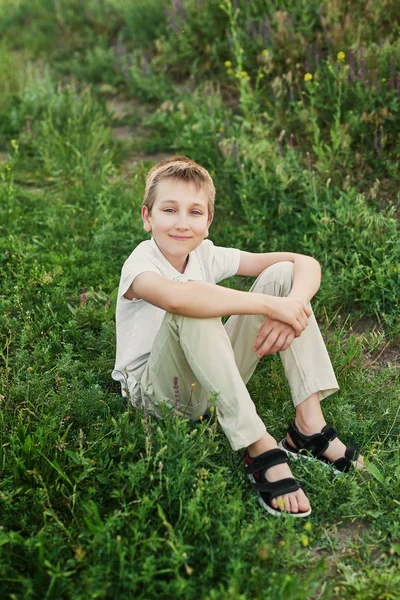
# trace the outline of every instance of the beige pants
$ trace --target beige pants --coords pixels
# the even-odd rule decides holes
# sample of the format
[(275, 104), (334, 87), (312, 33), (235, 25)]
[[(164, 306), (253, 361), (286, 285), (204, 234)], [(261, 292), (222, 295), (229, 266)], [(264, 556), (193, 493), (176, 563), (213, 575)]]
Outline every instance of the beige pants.
[[(267, 430), (258, 414), (246, 386), (260, 359), (252, 349), (259, 329), (266, 317), (260, 315), (239, 315), (230, 317), (224, 328), (220, 318), (193, 318), (166, 313), (161, 327), (155, 339), (149, 359), (140, 380), (143, 399), (149, 401), (151, 410), (159, 417), (163, 415), (162, 403), (186, 418), (197, 419), (208, 410), (211, 396), (217, 394), (216, 407), (217, 418), (234, 451), (246, 447), (261, 438)], [(280, 354), (295, 407), (317, 391), (321, 399), (337, 390), (338, 386), (326, 348), (313, 313), (307, 327), (288, 349)], [(265, 270), (257, 279), (250, 291), (276, 296), (287, 296), (291, 289), (293, 277), (293, 264), (289, 262), (280, 262)]]

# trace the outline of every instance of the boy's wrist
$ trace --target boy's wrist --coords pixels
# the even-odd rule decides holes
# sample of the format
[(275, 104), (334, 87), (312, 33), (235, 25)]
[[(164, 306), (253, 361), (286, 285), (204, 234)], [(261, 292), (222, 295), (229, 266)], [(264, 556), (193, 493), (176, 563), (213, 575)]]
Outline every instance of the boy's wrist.
[(312, 295), (310, 298), (310, 294), (307, 294), (303, 292), (299, 292), (295, 291), (296, 292), (291, 291), (288, 295), (288, 297), (297, 299), (306, 304), (309, 304), (312, 298)]

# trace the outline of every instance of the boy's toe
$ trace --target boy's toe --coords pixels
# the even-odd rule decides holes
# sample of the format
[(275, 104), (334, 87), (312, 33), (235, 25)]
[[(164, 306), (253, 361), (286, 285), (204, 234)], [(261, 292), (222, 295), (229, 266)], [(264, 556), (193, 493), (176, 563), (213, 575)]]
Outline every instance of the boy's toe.
[(290, 498), (290, 511), (293, 513), (298, 513), (299, 511), (298, 503), (297, 499), (295, 495), (292, 495)]
[(287, 496), (287, 495), (283, 497), (284, 501), (284, 510), (287, 512), (291, 512), (291, 504), (289, 496)]
[(297, 498), (298, 504), (298, 508), (300, 512), (305, 512), (309, 510), (310, 508), (310, 504), (303, 490), (299, 490), (298, 496)]

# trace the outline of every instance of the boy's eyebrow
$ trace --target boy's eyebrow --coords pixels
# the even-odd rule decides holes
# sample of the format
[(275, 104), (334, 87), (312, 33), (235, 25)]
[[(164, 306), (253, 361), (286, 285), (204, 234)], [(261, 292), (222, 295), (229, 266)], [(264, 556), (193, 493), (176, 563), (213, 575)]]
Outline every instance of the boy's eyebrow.
[[(163, 203), (171, 203), (178, 204), (179, 202), (175, 200), (171, 199), (165, 199), (161, 201), (161, 205)], [(204, 208), (205, 206), (204, 204), (196, 202), (191, 203), (191, 206), (198, 206)]]

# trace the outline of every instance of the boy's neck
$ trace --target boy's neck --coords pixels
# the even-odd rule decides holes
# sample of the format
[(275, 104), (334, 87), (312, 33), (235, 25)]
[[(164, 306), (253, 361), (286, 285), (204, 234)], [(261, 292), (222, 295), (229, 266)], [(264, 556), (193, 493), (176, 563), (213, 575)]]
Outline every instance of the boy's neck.
[(161, 249), (158, 245), (155, 239), (153, 238), (159, 250), (164, 257), (179, 273), (183, 274), (187, 266), (189, 258), (189, 254), (186, 255), (186, 257), (180, 258), (171, 257), (166, 255)]
[(180, 264), (174, 262), (174, 263), (167, 259), (170, 263), (176, 270), (182, 274), (183, 274), (185, 270), (188, 263), (189, 257), (189, 253), (184, 260), (183, 263), (181, 261)]

